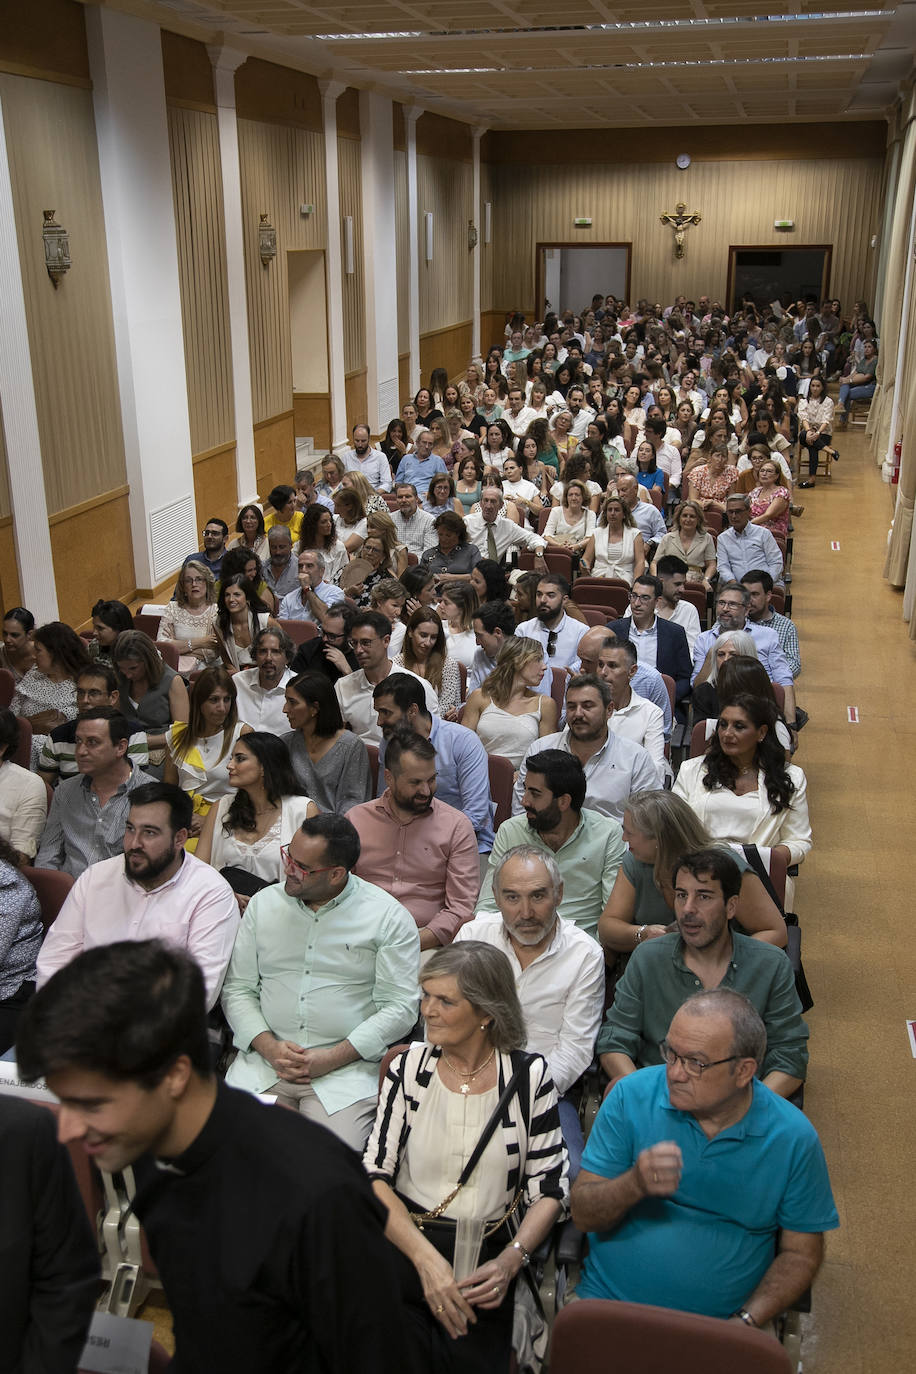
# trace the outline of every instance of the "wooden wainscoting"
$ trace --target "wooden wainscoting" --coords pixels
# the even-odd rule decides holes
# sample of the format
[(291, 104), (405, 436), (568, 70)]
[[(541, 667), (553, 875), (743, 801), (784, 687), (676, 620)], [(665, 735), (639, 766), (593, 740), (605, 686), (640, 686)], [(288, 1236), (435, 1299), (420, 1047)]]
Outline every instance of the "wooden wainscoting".
[(315, 449), (330, 450), (331, 417), (330, 412), (330, 394), (326, 393), (293, 393), (294, 437), (313, 437)]
[(232, 441), (192, 456), (196, 516), (198, 528), (202, 530), (207, 520), (215, 516), (225, 519), (232, 531), (236, 522), (238, 508), (237, 497), (236, 444)]
[(348, 438), (354, 425), (358, 423), (366, 423), (368, 412), (367, 383), (367, 370), (363, 368), (345, 375), (345, 400)]
[(280, 483), (292, 484), (296, 469), (294, 411), (291, 409), (254, 425), (256, 477), (259, 494), (265, 503), (271, 488)]
[(505, 328), (508, 318), (514, 312), (510, 310), (490, 310), (481, 313), (481, 348), (483, 357), (486, 358), (489, 348), (495, 345), (506, 347)]
[(448, 327), (420, 335), (420, 360), (421, 384), (428, 382), (431, 372), (438, 367), (443, 367), (450, 378), (463, 376), (470, 358), (472, 335), (472, 321), (468, 320)]
[(136, 586), (129, 507), (129, 487), (124, 485), (88, 500), (50, 515), (51, 544), (60, 619), (73, 626), (85, 624), (94, 601), (100, 598), (130, 601), (133, 597)]
[(0, 517), (0, 604), (5, 610), (21, 604), (21, 593), (12, 516)]

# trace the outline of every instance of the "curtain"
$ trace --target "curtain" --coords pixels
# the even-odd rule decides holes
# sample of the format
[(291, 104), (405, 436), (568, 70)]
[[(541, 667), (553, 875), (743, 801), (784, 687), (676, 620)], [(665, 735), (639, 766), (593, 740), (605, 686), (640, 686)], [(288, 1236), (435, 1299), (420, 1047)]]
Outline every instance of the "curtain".
[(894, 206), (891, 242), (883, 288), (883, 300), (888, 307), (881, 322), (877, 383), (869, 414), (866, 435), (871, 441), (876, 462), (880, 466), (884, 461), (889, 444), (894, 392), (897, 380), (897, 357), (902, 321), (900, 316), (906, 272), (913, 198), (916, 193), (916, 123), (911, 116), (906, 128)]

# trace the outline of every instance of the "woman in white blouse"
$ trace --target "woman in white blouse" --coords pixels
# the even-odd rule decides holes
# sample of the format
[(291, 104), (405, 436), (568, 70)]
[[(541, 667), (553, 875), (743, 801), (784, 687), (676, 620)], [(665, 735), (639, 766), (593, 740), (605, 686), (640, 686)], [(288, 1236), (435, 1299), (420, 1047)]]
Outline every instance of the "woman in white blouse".
[(288, 751), (279, 738), (265, 731), (252, 731), (237, 740), (228, 759), (228, 783), (231, 790), (208, 812), (197, 848), (197, 857), (222, 872), (236, 892), (240, 911), (244, 911), (256, 882), (247, 881), (249, 876), (265, 886), (280, 881), (283, 874), (281, 849), (288, 844), (305, 819), (319, 814), (316, 804), (303, 794), (293, 771)]
[(808, 479), (799, 484), (801, 488), (808, 489), (815, 487), (819, 453), (826, 450), (828, 454), (836, 454), (831, 447), (832, 429), (834, 417), (834, 402), (826, 393), (823, 380), (817, 375), (810, 379), (808, 397), (800, 401), (798, 407), (799, 429), (799, 443), (808, 453)]
[(470, 669), (478, 646), (473, 629), (473, 618), (479, 606), (479, 599), (476, 591), (466, 582), (446, 581), (442, 586), (440, 599), (437, 609), (445, 631), (448, 655)]
[(544, 537), (548, 547), (579, 554), (583, 551), (595, 527), (596, 515), (589, 507), (590, 494), (583, 480), (573, 479), (567, 483), (563, 490), (562, 504), (551, 509), (544, 532)]
[(0, 710), (0, 836), (16, 850), (21, 862), (30, 863), (36, 854), (47, 818), (48, 798), (46, 785), (39, 775), (11, 761), (19, 745), (20, 732), (17, 718), (9, 709)]
[(737, 695), (721, 710), (716, 733), (705, 756), (685, 761), (679, 772), (672, 791), (685, 799), (713, 836), (781, 850), (788, 865), (801, 863), (811, 848), (812, 836), (806, 797), (806, 780), (801, 768), (785, 763), (785, 753), (776, 736), (777, 712), (774, 702), (745, 693)]

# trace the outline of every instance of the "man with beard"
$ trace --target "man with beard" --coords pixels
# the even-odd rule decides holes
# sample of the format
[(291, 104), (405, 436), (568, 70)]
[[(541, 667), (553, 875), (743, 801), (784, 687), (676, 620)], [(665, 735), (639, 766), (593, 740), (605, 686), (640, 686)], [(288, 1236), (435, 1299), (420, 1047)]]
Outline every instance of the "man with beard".
[(382, 451), (371, 446), (369, 427), (362, 424), (355, 424), (352, 430), (353, 445), (341, 454), (347, 471), (361, 472), (376, 491), (390, 491), (392, 483), (390, 464)]
[(38, 958), (37, 988), (84, 950), (118, 941), (157, 938), (187, 950), (202, 968), (206, 984), (208, 1009), (216, 1002), (238, 929), (238, 905), (230, 885), (212, 868), (184, 850), (194, 809), (189, 795), (172, 784), (150, 783), (133, 791), (123, 841), (123, 854), (95, 863), (79, 876), (46, 936)]
[(287, 593), (280, 603), (278, 614), (279, 620), (299, 620), (312, 623), (323, 624), (331, 607), (345, 601), (344, 593), (337, 587), (325, 579), (326, 561), (323, 552), (314, 549), (300, 551), (297, 561), (299, 586), (296, 591)]
[[(662, 773), (642, 746), (611, 731), (608, 722), (614, 704), (610, 686), (596, 676), (579, 674), (570, 680), (566, 697), (566, 726), (562, 731), (542, 738), (538, 743), (543, 750), (561, 750), (572, 754), (582, 766), (586, 781), (585, 806), (617, 821), (622, 821), (627, 799), (632, 793), (658, 788), (663, 785)], [(513, 796), (513, 813), (518, 814), (524, 807), (523, 799), (526, 783), (526, 765), (524, 761), (518, 773)]]
[(288, 666), (295, 651), (295, 646), (287, 634), (277, 627), (268, 627), (255, 634), (253, 646), (255, 666), (238, 672), (233, 679), (237, 695), (238, 718), (258, 731), (267, 731), (280, 736), (288, 731), (288, 723), (283, 713), (286, 685), (293, 675)]
[(550, 746), (528, 756), (525, 764), (526, 780), (521, 799), (524, 814), (512, 816), (499, 827), (477, 907), (488, 912), (495, 910), (498, 899), (494, 889), (494, 878), (503, 856), (520, 845), (535, 845), (554, 857), (564, 886), (557, 903), (557, 914), (595, 937), (599, 918), (610, 896), (625, 849), (619, 822), (592, 809), (584, 809), (587, 782), (582, 765), (569, 750)]
[(545, 573), (538, 583), (535, 599), (536, 616), (517, 625), (516, 634), (533, 639), (544, 646), (545, 658), (548, 667), (564, 668), (576, 666), (578, 662), (578, 644), (589, 628), (586, 623), (569, 618), (565, 610), (570, 590), (567, 580), (561, 574)]
[(591, 1064), (605, 997), (604, 955), (596, 941), (570, 921), (559, 919), (564, 887), (556, 857), (530, 841), (507, 851), (493, 867), (493, 890), (501, 915), (481, 914), (460, 929), (454, 938), (483, 941), (502, 950), (510, 961), (528, 1033), (526, 1050), (544, 1055), (558, 1095), (561, 1126), (570, 1159), (570, 1179), (578, 1173), (584, 1141), (576, 1105), (564, 1096)]
[(386, 789), (381, 797), (353, 808), (347, 815), (359, 834), (362, 850), (355, 870), (361, 878), (382, 888), (409, 910), (420, 930), (420, 950), (431, 950), (450, 943), (459, 927), (472, 916), (479, 889), (479, 860), (477, 838), (470, 821), (459, 811), (436, 799), (436, 751), (430, 741), (415, 731), (400, 726), (387, 741), (384, 775)]
[(618, 985), (597, 1042), (601, 1063), (613, 1083), (643, 1067), (663, 1063), (660, 1044), (677, 1009), (700, 986), (707, 990), (727, 988), (743, 994), (759, 1013), (766, 1030), (766, 1053), (758, 1069), (763, 1083), (780, 1096), (790, 1097), (806, 1079), (808, 1026), (803, 1021), (791, 964), (784, 950), (731, 930), (729, 923), (736, 913), (742, 874), (724, 845), (683, 856), (673, 877), (676, 932), (638, 944)]

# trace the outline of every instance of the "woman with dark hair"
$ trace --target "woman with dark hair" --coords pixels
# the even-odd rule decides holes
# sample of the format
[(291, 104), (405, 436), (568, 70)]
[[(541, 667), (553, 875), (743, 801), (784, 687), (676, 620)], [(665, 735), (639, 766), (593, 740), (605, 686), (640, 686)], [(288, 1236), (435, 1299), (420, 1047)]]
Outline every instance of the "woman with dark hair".
[(464, 519), (453, 511), (445, 511), (436, 517), (433, 523), (437, 543), (423, 552), (420, 559), (420, 566), (428, 569), (439, 578), (447, 577), (454, 581), (464, 582), (468, 580), (472, 569), (480, 560), (481, 555), (477, 545), (469, 540)]
[(430, 480), (425, 499), (421, 504), (421, 509), (427, 513), (436, 516), (445, 512), (456, 513), (460, 518), (463, 513), (463, 505), (457, 498), (454, 477), (447, 473), (436, 473)]
[(474, 566), (469, 579), (469, 584), (476, 591), (481, 604), (488, 601), (508, 601), (509, 588), (504, 567), (493, 559), (482, 559)]
[(472, 665), (477, 648), (476, 638), (472, 627), (473, 617), (479, 606), (477, 594), (466, 581), (450, 581), (442, 584), (437, 610), (444, 625), (449, 653), (469, 669)]
[(253, 587), (243, 575), (236, 574), (221, 582), (217, 605), (216, 629), (220, 640), (220, 652), (226, 667), (232, 673), (253, 663), (252, 646), (257, 632), (271, 623), (276, 624), (263, 601), (258, 598)]
[(703, 757), (687, 760), (681, 767), (672, 791), (685, 800), (713, 836), (781, 850), (788, 865), (801, 863), (811, 848), (812, 840), (806, 795), (806, 778), (801, 769), (785, 762), (785, 753), (776, 735), (777, 713), (774, 701), (742, 693), (721, 709), (715, 735)]
[(342, 541), (350, 557), (356, 556), (360, 549), (367, 533), (366, 510), (361, 497), (354, 489), (342, 486), (334, 496), (335, 515), (334, 520), (338, 538)]
[(392, 479), (401, 461), (406, 454), (410, 445), (410, 441), (404, 421), (398, 416), (388, 422), (385, 435), (378, 447), (385, 454), (392, 471)]
[(35, 626), (34, 615), (24, 607), (14, 607), (5, 613), (3, 619), (2, 634), (3, 642), (0, 648), (0, 666), (10, 671), (17, 682), (34, 666), (35, 660), (34, 646), (32, 636)]
[(133, 618), (128, 607), (120, 600), (99, 600), (93, 605), (91, 613), (93, 630), (95, 637), (86, 647), (92, 661), (110, 665), (113, 648), (118, 636), (122, 631), (133, 628)]
[(240, 911), (244, 912), (251, 895), (262, 887), (282, 880), (281, 846), (287, 846), (305, 819), (319, 814), (317, 806), (304, 794), (292, 768), (288, 752), (281, 740), (269, 732), (253, 731), (238, 739), (230, 752), (227, 769), (230, 790), (208, 812), (196, 851), (197, 857), (220, 871), (235, 890)]
[(40, 750), (43, 735), (58, 725), (75, 718), (77, 713), (75, 679), (80, 670), (89, 664), (90, 660), (84, 644), (71, 627), (59, 621), (52, 621), (34, 630), (35, 664), (19, 681), (10, 705), (14, 715), (29, 718), (33, 731), (33, 757), (37, 759), (36, 746)]
[(635, 454), (637, 465), (637, 478), (639, 485), (650, 491), (654, 486), (660, 490), (664, 502), (666, 486), (666, 475), (657, 465), (655, 447), (647, 440), (643, 440), (638, 444)]
[(421, 429), (428, 427), (430, 420), (434, 418), (442, 418), (442, 411), (434, 406), (430, 390), (424, 386), (417, 391), (413, 402), (416, 410), (418, 423)]
[(551, 380), (553, 389), (547, 398), (547, 403), (559, 408), (565, 407), (567, 394), (575, 379), (573, 369), (568, 361), (564, 361), (556, 366)]
[[(565, 1208), (569, 1183), (555, 1092), (543, 1057), (523, 1052), (526, 1034), (512, 970), (503, 951), (470, 939), (433, 952), (421, 974), (426, 1043), (415, 1043), (392, 1061), (382, 1086), (377, 1117), (363, 1160), (376, 1195), (388, 1211), (386, 1234), (400, 1254), (406, 1311), (415, 1326), (423, 1367), (488, 1374), (510, 1368), (516, 1278), (529, 1255), (548, 1235)], [(456, 1242), (463, 1218), (482, 1222), (483, 1238), (470, 1257)], [(472, 1163), (471, 1188), (461, 1187)]]
[(161, 751), (165, 745), (165, 731), (172, 722), (187, 722), (190, 708), (187, 689), (184, 681), (176, 671), (164, 663), (149, 636), (131, 629), (119, 635), (113, 654), (113, 664), (117, 674), (121, 705), (127, 715), (139, 721), (150, 737), (151, 762), (158, 766), (162, 761), (161, 755), (153, 758), (153, 751)]
[[(37, 851), (47, 818), (48, 806), (47, 790), (44, 781), (36, 773), (13, 762), (20, 738), (19, 722), (11, 710), (0, 710), (0, 837), (17, 852), (17, 863), (31, 863)], [(0, 906), (0, 931), (2, 931), (2, 906)], [(2, 935), (0, 935), (0, 952), (3, 948)]]
[(371, 773), (366, 747), (358, 736), (345, 729), (334, 687), (325, 674), (313, 671), (299, 674), (286, 685), (284, 712), (292, 731), (280, 738), (288, 750), (293, 770), (304, 792), (315, 801), (321, 811), (344, 814), (355, 805), (368, 801), (371, 796)]
[(299, 539), (303, 513), (297, 509), (295, 488), (286, 484), (281, 484), (274, 487), (269, 494), (268, 501), (272, 509), (265, 519), (265, 530), (269, 533), (270, 529), (279, 524), (285, 525), (289, 530), (293, 546)]
[(695, 685), (691, 703), (692, 717), (695, 724), (704, 718), (707, 722), (706, 739), (712, 738), (722, 707), (742, 694), (757, 696), (776, 705), (778, 719), (775, 728), (776, 737), (787, 756), (792, 752), (792, 741), (790, 731), (776, 702), (776, 698), (765, 668), (759, 661), (753, 639), (747, 631), (729, 631), (721, 634), (716, 641), (716, 652), (706, 681)]
[(479, 440), (486, 431), (487, 421), (479, 412), (475, 396), (469, 390), (464, 390), (460, 393), (459, 406), (465, 437), (469, 434)]
[(318, 503), (307, 508), (303, 514), (300, 536), (300, 552), (310, 549), (318, 549), (325, 557), (325, 579), (330, 582), (335, 581), (340, 572), (349, 560), (349, 554), (342, 540), (338, 539), (333, 514), (326, 508)]
[(488, 467), (496, 467), (501, 473), (505, 458), (513, 454), (514, 438), (506, 420), (499, 419), (488, 425), (485, 438), (481, 446), (481, 454), (484, 465)]
[(40, 903), (35, 890), (19, 870), (19, 855), (6, 839), (0, 838), (0, 1055), (6, 1055), (15, 1042), (19, 1017), (35, 990), (38, 954), (44, 934)]
[(278, 604), (273, 592), (264, 579), (261, 560), (252, 550), (243, 546), (237, 546), (227, 550), (223, 557), (220, 574), (220, 582), (238, 574), (242, 574), (252, 586), (256, 594), (265, 604), (272, 613), (276, 612)]
[[(219, 640), (215, 628), (217, 609), (214, 599), (214, 578), (212, 572), (202, 562), (192, 559), (185, 563), (180, 571), (175, 592), (160, 621), (156, 637), (157, 643), (169, 643), (179, 655), (178, 669), (184, 676), (209, 665), (219, 659)], [(222, 577), (227, 578), (232, 575), (224, 564), (234, 551), (227, 551), (223, 560)], [(121, 629), (132, 629), (132, 621), (128, 614), (128, 622)]]
[(448, 653), (442, 621), (434, 609), (421, 607), (409, 616), (401, 651), (392, 658), (393, 668), (404, 668), (429, 682), (438, 696), (441, 717), (445, 718), (461, 705), (461, 686), (458, 662)]
[(266, 559), (269, 555), (265, 518), (260, 507), (252, 502), (241, 507), (235, 526), (237, 537), (228, 543), (228, 548), (245, 547), (254, 551), (261, 560)]
[(448, 374), (445, 368), (439, 367), (433, 369), (430, 375), (429, 390), (433, 404), (444, 409), (445, 397), (449, 382)]
[(479, 443), (465, 438), (462, 442), (461, 450), (455, 466), (456, 481), (455, 486), (455, 495), (462, 508), (462, 514), (466, 516), (480, 499), (484, 467)]
[(164, 771), (164, 781), (179, 786), (191, 796), (194, 807), (193, 836), (198, 835), (203, 820), (214, 803), (229, 791), (228, 764), (230, 753), (239, 737), (251, 731), (251, 727), (239, 721), (235, 686), (229, 673), (219, 664), (203, 671), (192, 686), (189, 699), (189, 718), (187, 723), (174, 723), (166, 732), (167, 759)]

